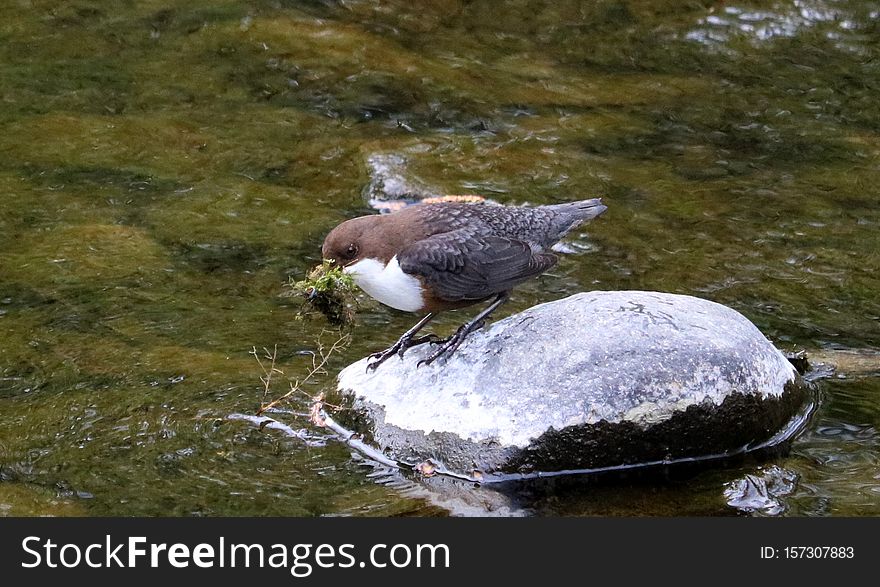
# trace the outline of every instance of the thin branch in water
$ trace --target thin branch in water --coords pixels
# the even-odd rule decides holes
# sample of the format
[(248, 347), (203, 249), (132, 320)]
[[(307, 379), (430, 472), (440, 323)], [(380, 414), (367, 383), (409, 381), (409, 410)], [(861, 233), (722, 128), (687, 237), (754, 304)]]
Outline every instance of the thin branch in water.
[(267, 359), (271, 359), (272, 363), (268, 370), (264, 366), (257, 355), (255, 348), (252, 352), (264, 373), (261, 379), (264, 385), (263, 401), (256, 415), (261, 415), (265, 412), (276, 407), (296, 394), (302, 394), (309, 398), (314, 403), (309, 413), (314, 414), (314, 405), (321, 404), (323, 400), (323, 394), (313, 397), (302, 389), (303, 385), (314, 382), (315, 376), (328, 374), (325, 367), (331, 356), (348, 346), (350, 339), (350, 334), (343, 334), (327, 349), (319, 338), (317, 342), (317, 350), (312, 355), (311, 367), (308, 373), (300, 380), (288, 381), (290, 388), (284, 395), (266, 403), (273, 373), (284, 373), (275, 367), (275, 359), (277, 351), (271, 354), (267, 352)]
[(264, 346), (262, 351), (266, 354), (264, 358), (271, 362), (268, 370), (263, 364), (255, 346), (250, 353), (255, 359), (260, 367), (263, 374), (259, 377), (264, 386), (262, 401), (265, 402), (270, 390), (272, 377), (276, 373), (283, 375), (283, 371), (275, 367), (277, 356), (277, 343), (271, 353)]

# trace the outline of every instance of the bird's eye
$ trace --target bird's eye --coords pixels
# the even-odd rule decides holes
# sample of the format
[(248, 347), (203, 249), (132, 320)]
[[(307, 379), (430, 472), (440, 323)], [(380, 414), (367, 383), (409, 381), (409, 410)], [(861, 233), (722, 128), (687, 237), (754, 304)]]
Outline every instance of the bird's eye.
[(356, 257), (358, 253), (358, 247), (354, 244), (350, 244), (346, 250), (346, 257), (352, 259)]

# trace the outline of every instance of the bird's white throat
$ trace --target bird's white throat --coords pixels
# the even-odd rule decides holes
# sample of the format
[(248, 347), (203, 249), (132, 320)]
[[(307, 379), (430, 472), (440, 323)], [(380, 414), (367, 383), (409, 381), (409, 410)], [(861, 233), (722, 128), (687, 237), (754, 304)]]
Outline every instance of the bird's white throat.
[(344, 272), (350, 274), (357, 285), (373, 298), (382, 303), (398, 310), (414, 312), (422, 309), (424, 303), (421, 284), (417, 278), (402, 271), (395, 255), (386, 265), (373, 258), (365, 258), (344, 268)]

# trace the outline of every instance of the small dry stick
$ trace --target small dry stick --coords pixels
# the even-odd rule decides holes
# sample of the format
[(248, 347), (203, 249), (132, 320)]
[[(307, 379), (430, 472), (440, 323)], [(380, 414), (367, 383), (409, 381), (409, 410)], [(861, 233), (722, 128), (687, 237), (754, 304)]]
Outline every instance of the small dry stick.
[[(331, 356), (349, 344), (350, 335), (344, 334), (327, 349), (318, 340), (317, 353), (312, 353), (312, 366), (310, 370), (302, 380), (289, 381), (290, 388), (288, 392), (278, 398), (267, 403), (263, 403), (256, 415), (261, 415), (266, 411), (271, 409), (298, 393), (302, 393), (316, 402), (320, 402), (320, 398), (313, 398), (301, 389), (302, 385), (311, 382), (316, 375), (326, 374), (324, 367)], [(260, 378), (264, 385), (264, 399), (268, 393), (272, 372), (284, 373), (274, 367), (274, 356), (273, 361), (268, 372), (263, 366), (258, 357), (257, 360), (264, 372), (264, 376)]]
[(275, 372), (283, 375), (283, 372), (275, 367), (277, 355), (277, 344), (273, 347), (273, 351), (271, 354), (264, 346), (263, 351), (267, 360), (271, 361), (270, 365), (268, 369), (264, 366), (256, 349), (256, 347), (252, 347), (251, 355), (254, 356), (263, 373), (260, 377), (261, 382), (264, 384), (263, 401), (264, 403), (268, 396), (271, 384), (272, 377)]

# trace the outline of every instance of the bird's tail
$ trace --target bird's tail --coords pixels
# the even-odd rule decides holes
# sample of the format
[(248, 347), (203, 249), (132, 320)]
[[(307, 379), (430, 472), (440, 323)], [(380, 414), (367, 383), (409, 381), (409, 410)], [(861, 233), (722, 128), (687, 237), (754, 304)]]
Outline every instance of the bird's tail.
[(570, 216), (574, 224), (579, 224), (595, 218), (607, 210), (606, 206), (602, 204), (600, 197), (586, 200), (547, 206), (549, 208), (560, 213)]

